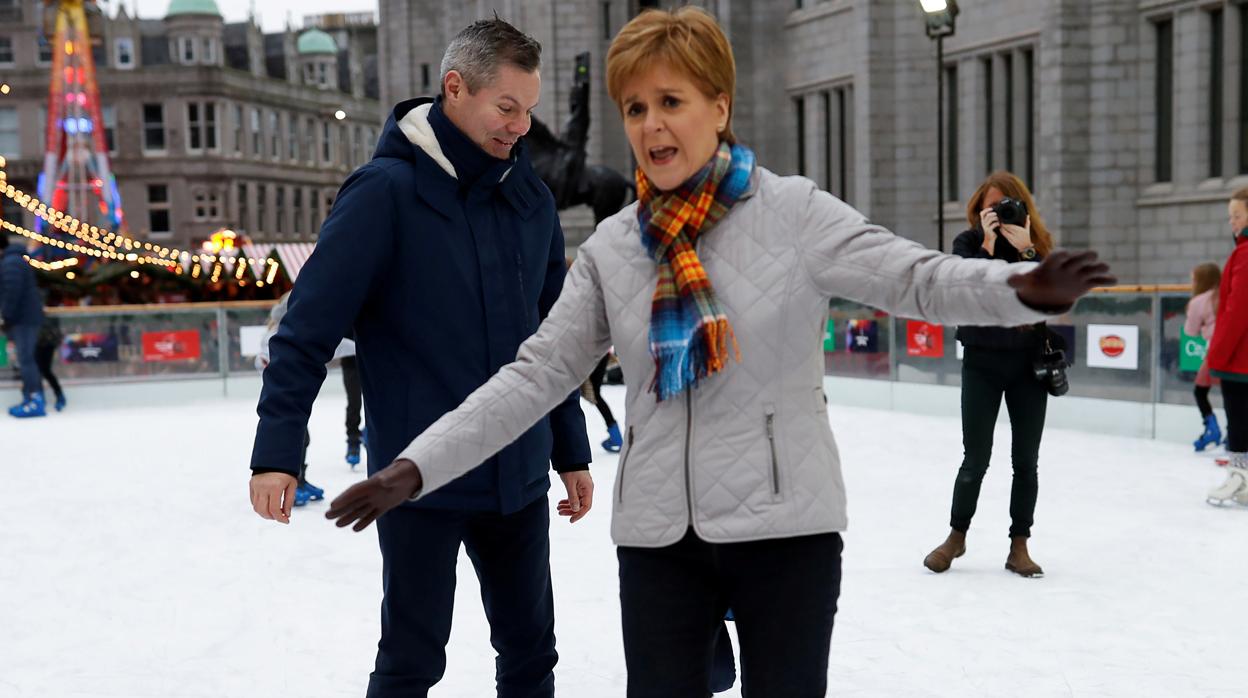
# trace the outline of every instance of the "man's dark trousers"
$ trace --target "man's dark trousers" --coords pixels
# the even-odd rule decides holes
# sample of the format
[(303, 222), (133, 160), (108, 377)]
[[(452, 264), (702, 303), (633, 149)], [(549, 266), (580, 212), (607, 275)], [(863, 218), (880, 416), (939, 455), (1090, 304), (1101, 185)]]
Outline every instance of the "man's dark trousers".
[(462, 542), (476, 571), (486, 615), (491, 627), (491, 642), (498, 655), (496, 662), (497, 695), (501, 698), (554, 696), (553, 668), (556, 662), (553, 597), (549, 560), (549, 513), (546, 495), (511, 515), (483, 512), (434, 510), (400, 507), (389, 512), (376, 521), (383, 561), (382, 635), (367, 694), (368, 698), (426, 697), (429, 689), (442, 678), (446, 664), (445, 646), (450, 634), (455, 593), (457, 555)]

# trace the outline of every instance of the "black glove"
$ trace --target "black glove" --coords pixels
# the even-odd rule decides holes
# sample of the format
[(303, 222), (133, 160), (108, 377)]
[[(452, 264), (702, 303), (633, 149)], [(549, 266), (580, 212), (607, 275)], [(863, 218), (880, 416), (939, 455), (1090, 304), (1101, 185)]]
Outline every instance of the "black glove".
[(406, 501), (420, 490), (423, 484), (419, 470), (414, 462), (400, 458), (365, 480), (353, 485), (332, 501), (325, 517), (336, 521), (337, 527), (345, 527), (358, 521), (352, 529), (357, 532), (362, 531), (383, 514)]
[(1095, 252), (1089, 251), (1078, 254), (1061, 250), (1052, 253), (1030, 272), (1011, 276), (1008, 281), (1011, 287), (1015, 288), (1018, 296), (1023, 303), (1034, 309), (1047, 312), (1062, 312), (1069, 309), (1076, 301), (1094, 287), (1113, 285), (1118, 281), (1110, 272), (1108, 265), (1099, 261)]

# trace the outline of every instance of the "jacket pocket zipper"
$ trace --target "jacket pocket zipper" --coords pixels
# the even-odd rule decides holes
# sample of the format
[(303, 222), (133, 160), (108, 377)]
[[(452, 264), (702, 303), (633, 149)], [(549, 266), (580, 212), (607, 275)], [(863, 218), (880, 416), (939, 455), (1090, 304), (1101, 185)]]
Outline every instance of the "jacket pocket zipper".
[(626, 465), (628, 460), (631, 455), (634, 435), (632, 425), (627, 430), (627, 437), (626, 450), (623, 455), (620, 465), (618, 502), (622, 504), (625, 484), (624, 478)]
[(769, 443), (771, 462), (771, 474), (773, 495), (779, 495), (778, 468), (778, 462), (775, 439), (774, 420), (774, 414), (766, 414), (766, 424), (767, 436)]

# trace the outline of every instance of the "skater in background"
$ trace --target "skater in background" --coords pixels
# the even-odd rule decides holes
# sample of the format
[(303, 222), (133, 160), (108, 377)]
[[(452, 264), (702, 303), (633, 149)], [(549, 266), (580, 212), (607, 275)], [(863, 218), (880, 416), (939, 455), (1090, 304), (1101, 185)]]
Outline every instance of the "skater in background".
[(35, 349), (35, 360), (42, 378), (52, 387), (55, 398), (54, 408), (59, 412), (65, 408), (67, 403), (63, 389), (53, 370), (56, 354), (63, 338), (59, 321), (55, 316), (47, 315), (37, 337)]
[(1053, 253), (1038, 266), (999, 264), (941, 254), (884, 230), (804, 177), (782, 177), (755, 165), (752, 150), (737, 142), (730, 128), (736, 72), (728, 39), (707, 11), (687, 5), (674, 11), (646, 10), (622, 28), (607, 53), (608, 86), (636, 161), (639, 202), (602, 222), (585, 243), (551, 314), (508, 364), (452, 411), (429, 426), (384, 469), (335, 498), (326, 516), (360, 531), (376, 519), (383, 530), (402, 502), (436, 497), (530, 427), (588, 376), (610, 346), (614, 346), (626, 379), (629, 431), (615, 480), (612, 534), (617, 547), (628, 696), (701, 696), (708, 692), (716, 636), (730, 607), (740, 636), (744, 695), (754, 698), (823, 696), (827, 687), (830, 643), (839, 594), (846, 511), (844, 481), (822, 394), (824, 313), (833, 296), (940, 323), (1031, 324), (1066, 310), (1091, 287), (1114, 281), (1094, 254)]
[(1226, 481), (1208, 494), (1207, 501), (1214, 505), (1237, 504), (1248, 507), (1248, 187), (1234, 193), (1228, 205), (1229, 224), (1235, 240), (1235, 246), (1223, 268), (1216, 306), (1215, 329), (1206, 354), (1206, 360), (1212, 377), (1220, 380), (1227, 425), (1227, 448), (1229, 459)]
[(622, 447), (623, 441), (619, 427), (610, 408), (601, 391), (611, 354), (607, 352), (598, 363), (588, 379), (582, 386), (582, 395), (597, 408), (603, 420), (607, 430), (607, 438), (600, 443), (604, 449), (611, 453), (619, 453)]
[[(1219, 286), (1221, 279), (1221, 271), (1215, 263), (1203, 263), (1192, 269), (1193, 296), (1187, 306), (1183, 332), (1192, 337), (1202, 337), (1206, 342), (1206, 348), (1214, 333)], [(1213, 383), (1206, 356), (1200, 365), (1195, 381), (1194, 396), (1203, 421), (1203, 432), (1194, 442), (1194, 449), (1199, 452), (1210, 446), (1215, 446), (1222, 442), (1222, 433), (1208, 396)]]
[(41, 378), (36, 358), (37, 337), (44, 320), (43, 300), (37, 285), (34, 271), (23, 257), (24, 246), (4, 232), (0, 232), (0, 318), (4, 332), (15, 343), (21, 380), (21, 401), (9, 409), (9, 415), (18, 418), (46, 417), (46, 407)]
[[(1035, 376), (1034, 365), (1048, 329), (1043, 324), (987, 327), (960, 325), (955, 336), (965, 346), (961, 385), (961, 404), (964, 459), (955, 479), (948, 538), (924, 559), (925, 567), (941, 574), (965, 551), (965, 542), (991, 456), (995, 426), (1003, 398), (1009, 415), (1012, 436), (1011, 453), (1013, 476), (1010, 504), (1010, 548), (1005, 567), (1024, 577), (1042, 576), (1042, 568), (1031, 559), (1027, 545), (1033, 523), (1038, 487), (1038, 454), (1045, 422), (1048, 394), (1046, 386)], [(958, 235), (953, 244), (953, 254), (966, 258), (1012, 262), (1044, 260), (1050, 253), (1054, 244), (1026, 185), (1011, 172), (997, 171), (984, 180), (968, 202), (967, 217), (971, 228)]]
[[(617, 453), (622, 449), (623, 441), (619, 427), (608, 404), (602, 395), (601, 390), (612, 354), (608, 352), (602, 358), (586, 381), (581, 386), (581, 396), (597, 408), (607, 430), (607, 439), (601, 442), (602, 448), (611, 453)], [(566, 264), (570, 271), (573, 262), (572, 258), (566, 258)]]
[(355, 345), (353, 339), (344, 339), (337, 356), (341, 352), (340, 363), (344, 387), (347, 399), (346, 416), (347, 453), (345, 459), (352, 469), (360, 463), (361, 445), (365, 432), (361, 429), (362, 389), (356, 360)]

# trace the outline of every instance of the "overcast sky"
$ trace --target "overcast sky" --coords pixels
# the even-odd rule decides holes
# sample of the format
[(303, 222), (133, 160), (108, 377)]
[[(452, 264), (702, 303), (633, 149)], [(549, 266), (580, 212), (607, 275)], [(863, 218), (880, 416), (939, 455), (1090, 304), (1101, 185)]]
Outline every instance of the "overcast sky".
[[(248, 15), (250, 7), (254, 4), (262, 26), (266, 32), (279, 31), (284, 28), (288, 12), (296, 29), (302, 26), (303, 15), (336, 12), (377, 11), (377, 0), (253, 0), (220, 0), (215, 0), (226, 22), (244, 21)], [(110, 15), (115, 14), (120, 3), (125, 5), (128, 12), (134, 14), (137, 7), (137, 14), (143, 18), (157, 19), (163, 17), (171, 0), (98, 0), (102, 6), (107, 8)]]

